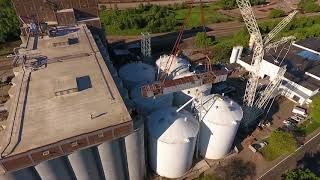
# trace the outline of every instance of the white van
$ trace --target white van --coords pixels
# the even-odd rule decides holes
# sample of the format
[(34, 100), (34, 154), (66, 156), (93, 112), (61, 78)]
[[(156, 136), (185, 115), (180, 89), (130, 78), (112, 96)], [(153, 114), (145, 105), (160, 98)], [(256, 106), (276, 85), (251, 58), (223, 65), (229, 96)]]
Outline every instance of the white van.
[(298, 106), (297, 106), (293, 108), (292, 113), (302, 115), (300, 116), (307, 117), (307, 113), (306, 109)]

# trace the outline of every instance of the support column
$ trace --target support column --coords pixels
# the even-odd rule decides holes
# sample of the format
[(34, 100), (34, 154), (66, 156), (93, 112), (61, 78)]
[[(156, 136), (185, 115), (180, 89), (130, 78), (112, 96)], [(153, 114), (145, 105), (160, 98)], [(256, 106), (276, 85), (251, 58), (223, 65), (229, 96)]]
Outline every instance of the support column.
[(139, 126), (133, 133), (129, 135), (124, 138), (125, 144), (127, 162), (129, 177), (130, 180), (140, 180), (145, 179), (145, 157), (144, 136), (144, 126), (142, 122), (139, 123), (142, 123), (137, 126)]
[(42, 180), (72, 180), (72, 176), (73, 176), (71, 171), (66, 164), (66, 163), (63, 158), (65, 157), (61, 157), (55, 159), (43, 162), (42, 162), (34, 167), (37, 171)]
[(125, 178), (125, 169), (123, 163), (122, 155), (122, 151), (119, 143), (119, 139), (111, 141), (108, 141), (98, 146), (98, 149), (101, 161), (103, 168), (104, 174), (107, 180), (124, 180)]
[(3, 175), (0, 175), (0, 180), (41, 180), (41, 179), (38, 175), (36, 171), (33, 167), (28, 167), (30, 168), (27, 168), (14, 172)]
[(102, 179), (100, 176), (98, 167), (91, 148), (87, 148), (89, 149), (85, 149), (78, 151), (74, 152), (68, 156), (71, 166), (77, 179), (78, 180), (98, 180)]

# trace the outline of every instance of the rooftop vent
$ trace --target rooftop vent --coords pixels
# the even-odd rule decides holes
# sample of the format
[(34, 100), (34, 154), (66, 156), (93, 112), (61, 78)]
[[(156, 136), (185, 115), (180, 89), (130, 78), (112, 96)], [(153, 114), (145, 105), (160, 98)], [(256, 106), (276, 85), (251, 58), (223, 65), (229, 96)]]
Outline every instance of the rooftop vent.
[(55, 91), (55, 96), (59, 96), (68, 94), (73, 93), (78, 91), (78, 87), (77, 83), (76, 78), (72, 77), (64, 77), (60, 79), (59, 78), (56, 82)]

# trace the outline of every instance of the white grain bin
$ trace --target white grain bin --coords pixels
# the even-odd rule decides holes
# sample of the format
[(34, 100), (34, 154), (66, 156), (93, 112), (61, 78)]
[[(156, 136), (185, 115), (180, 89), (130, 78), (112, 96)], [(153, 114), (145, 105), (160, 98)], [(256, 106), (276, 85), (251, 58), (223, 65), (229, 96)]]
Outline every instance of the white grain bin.
[[(183, 91), (175, 92), (174, 95), (173, 105), (176, 106), (181, 106), (194, 97), (196, 97), (202, 94), (204, 96), (209, 95), (211, 92), (212, 84), (207, 84), (198, 87), (184, 90)], [(174, 79), (178, 79), (184, 77), (194, 75), (194, 73), (190, 72), (186, 72), (184, 73), (174, 77)], [(184, 109), (188, 110), (191, 110), (191, 104), (190, 104)]]
[(243, 112), (241, 108), (237, 103), (226, 97), (223, 97), (219, 95), (209, 95), (203, 99), (203, 106), (199, 105), (196, 106), (197, 111), (198, 115), (201, 119), (200, 125), (199, 148), (201, 156), (210, 159), (218, 159), (222, 158), (228, 154), (232, 146), (236, 134), (241, 121), (243, 117)]
[(127, 64), (120, 68), (119, 73), (120, 78), (124, 81), (123, 82), (124, 85), (129, 91), (136, 86), (140, 84), (144, 84), (152, 82), (155, 80), (155, 69), (150, 65), (144, 63), (138, 62), (140, 63), (133, 63)]
[(233, 47), (232, 53), (230, 59), (230, 64), (235, 63), (236, 63), (238, 59), (240, 59), (243, 49), (243, 47), (241, 46), (235, 46), (237, 47)]
[[(169, 59), (170, 56), (166, 55), (162, 55), (164, 56), (160, 56), (160, 57), (156, 62), (156, 66), (157, 64), (158, 71), (163, 72), (165, 69), (167, 64), (168, 67), (169, 66), (171, 61), (172, 63), (168, 72), (168, 79), (171, 79), (176, 76), (182, 73), (189, 71), (189, 68), (191, 65), (189, 61), (185, 59), (178, 57), (175, 56), (170, 58), (170, 62)], [(167, 63), (167, 61), (168, 62), (168, 66)]]
[(149, 156), (151, 169), (161, 176), (169, 178), (177, 178), (182, 176), (191, 168), (194, 151), (196, 143), (197, 136), (199, 129), (199, 124), (197, 120), (192, 116), (192, 114), (184, 110), (176, 112), (177, 108), (169, 107), (171, 108), (165, 108), (155, 111), (148, 116), (147, 126), (148, 134)]
[(139, 85), (132, 89), (132, 90), (130, 93), (131, 98), (135, 105), (138, 111), (143, 115), (147, 115), (153, 111), (158, 109), (172, 106), (173, 98), (173, 94), (168, 94), (156, 97), (152, 97), (148, 98), (142, 97), (141, 92), (141, 86)]

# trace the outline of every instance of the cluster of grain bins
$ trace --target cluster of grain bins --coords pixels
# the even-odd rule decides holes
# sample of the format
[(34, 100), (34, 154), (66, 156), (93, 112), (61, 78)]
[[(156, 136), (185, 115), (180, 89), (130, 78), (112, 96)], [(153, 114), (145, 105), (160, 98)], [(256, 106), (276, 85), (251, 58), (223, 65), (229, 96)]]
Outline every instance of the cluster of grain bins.
[[(119, 76), (122, 81), (123, 85), (129, 92), (129, 96), (137, 113), (143, 119), (137, 123), (137, 128), (133, 134), (128, 136), (125, 141), (128, 159), (139, 169), (135, 174), (144, 174), (144, 164), (147, 163), (150, 168), (150, 172), (154, 172), (161, 176), (168, 178), (178, 178), (184, 176), (191, 168), (193, 164), (193, 154), (198, 153), (204, 158), (213, 159), (219, 159), (224, 157), (229, 154), (242, 117), (242, 109), (238, 104), (227, 97), (216, 95), (210, 95), (211, 91), (212, 85), (206, 85), (195, 88), (188, 89), (172, 94), (151, 98), (145, 98), (141, 96), (140, 90), (143, 85), (157, 81), (157, 76), (167, 68), (167, 62), (171, 65), (168, 74), (167, 79), (177, 79), (192, 75), (196, 72), (189, 72), (190, 65), (189, 61), (180, 57), (161, 56), (156, 62), (154, 66), (140, 62), (126, 64), (119, 69)], [(193, 98), (201, 98), (201, 100), (191, 104), (182, 109), (178, 108)], [(198, 143), (198, 152), (195, 151), (196, 143)], [(139, 162), (143, 160), (148, 159), (148, 162)], [(144, 135), (148, 141), (144, 142)], [(144, 125), (147, 132), (144, 132)], [(146, 153), (148, 158), (144, 158)], [(202, 102), (202, 107), (199, 103)]]

